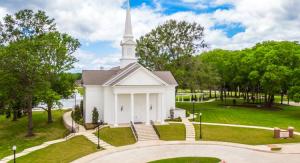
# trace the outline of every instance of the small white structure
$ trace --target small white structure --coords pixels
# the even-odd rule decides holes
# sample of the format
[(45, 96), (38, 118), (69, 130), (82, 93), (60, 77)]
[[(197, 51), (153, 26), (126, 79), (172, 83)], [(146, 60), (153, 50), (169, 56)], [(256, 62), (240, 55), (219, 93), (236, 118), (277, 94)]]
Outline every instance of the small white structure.
[(116, 126), (120, 124), (127, 124), (131, 122), (135, 123), (139, 122), (149, 124), (151, 120), (158, 122), (164, 123), (164, 120), (170, 116), (170, 110), (175, 108), (175, 90), (177, 83), (172, 74), (167, 71), (150, 71), (138, 63), (135, 53), (136, 44), (133, 37), (131, 21), (130, 8), (128, 3), (125, 32), (121, 43), (122, 49), (122, 57), (120, 60), (120, 66), (109, 70), (83, 70), (83, 76), (82, 81), (85, 89), (84, 98), (84, 119), (85, 123), (92, 123), (92, 112), (95, 107), (100, 114), (100, 119), (109, 124)]

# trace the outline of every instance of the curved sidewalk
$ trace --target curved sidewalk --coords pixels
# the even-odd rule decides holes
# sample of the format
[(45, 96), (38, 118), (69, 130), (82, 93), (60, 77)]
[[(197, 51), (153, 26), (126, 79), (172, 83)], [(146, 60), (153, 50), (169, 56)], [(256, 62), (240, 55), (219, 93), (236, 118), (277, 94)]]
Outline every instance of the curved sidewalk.
[[(50, 145), (66, 141), (75, 136), (82, 135), (92, 142), (97, 145), (98, 141), (98, 139), (93, 133), (97, 130), (92, 130), (88, 131), (81, 125), (80, 125), (73, 121), (73, 125), (74, 129), (78, 128), (77, 133), (73, 134), (69, 134), (67, 137), (55, 140), (44, 142), (43, 144), (36, 146), (28, 148), (16, 154), (16, 158), (23, 156), (24, 156), (30, 153), (47, 147)], [(71, 111), (64, 113), (63, 118), (63, 122), (66, 128), (70, 130), (70, 132), (72, 128), (72, 124)], [(111, 149), (115, 148), (115, 147), (111, 145), (100, 139), (100, 146), (106, 149)], [(3, 163), (8, 162), (13, 159), (14, 156), (12, 155), (8, 155), (10, 156), (5, 157), (0, 160), (0, 163)]]
[(94, 163), (99, 162), (112, 163), (116, 162), (129, 163), (134, 163), (147, 162), (160, 159), (176, 157), (186, 157), (190, 156), (195, 157), (216, 157), (224, 160), (228, 162), (261, 163), (266, 163), (270, 162), (275, 163), (279, 163), (283, 162), (287, 160), (292, 163), (299, 161), (300, 154), (290, 154), (278, 153), (267, 151), (258, 146), (245, 145), (232, 143), (216, 142), (199, 142), (175, 141), (171, 142), (159, 141), (154, 141), (146, 143), (137, 143), (133, 145), (117, 148), (113, 150), (107, 150), (95, 153), (76, 160), (72, 162), (77, 163)]
[[(274, 129), (275, 128), (267, 127), (259, 126), (243, 125), (231, 124), (215, 123), (202, 122), (202, 124), (209, 125), (220, 126), (235, 127), (245, 128), (260, 129), (269, 130), (273, 131)], [(300, 132), (294, 132), (295, 135), (300, 135)], [(199, 122), (191, 122), (194, 124), (199, 124)]]

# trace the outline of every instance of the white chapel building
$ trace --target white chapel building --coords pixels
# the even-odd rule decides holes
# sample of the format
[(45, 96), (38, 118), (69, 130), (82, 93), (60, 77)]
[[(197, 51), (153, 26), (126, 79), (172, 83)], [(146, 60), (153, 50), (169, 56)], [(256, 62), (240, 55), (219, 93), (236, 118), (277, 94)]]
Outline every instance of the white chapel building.
[(84, 102), (84, 120), (86, 124), (92, 123), (92, 112), (95, 107), (99, 113), (99, 118), (106, 123), (112, 125), (117, 126), (121, 124), (138, 123), (144, 123), (149, 126), (150, 121), (164, 123), (164, 120), (170, 116), (171, 109), (175, 109), (175, 89), (178, 84), (171, 73), (168, 71), (150, 71), (137, 62), (135, 47), (136, 47), (136, 43), (134, 39), (132, 29), (130, 8), (128, 4), (125, 27), (125, 32), (121, 43), (122, 49), (122, 56), (120, 60), (120, 66), (109, 70), (83, 70), (82, 77), (82, 82), (85, 91), (83, 100)]

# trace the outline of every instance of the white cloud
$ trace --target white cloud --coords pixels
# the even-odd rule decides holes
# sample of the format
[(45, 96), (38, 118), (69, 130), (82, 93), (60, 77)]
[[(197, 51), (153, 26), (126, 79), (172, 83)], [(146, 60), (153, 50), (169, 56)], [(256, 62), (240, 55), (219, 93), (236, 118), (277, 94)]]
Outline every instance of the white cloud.
[(0, 7), (0, 19), (1, 19), (7, 14), (8, 14), (7, 10), (4, 8)]
[(80, 72), (81, 70), (96, 69), (100, 69), (101, 67), (105, 69), (108, 69), (113, 67), (118, 66), (120, 55), (120, 53), (114, 54), (107, 54), (106, 56), (102, 57), (97, 56), (97, 54), (82, 50), (78, 49), (80, 50), (76, 51), (74, 55), (80, 62), (76, 63), (74, 66), (74, 71), (76, 71)]
[[(211, 13), (203, 13), (197, 14), (193, 12), (179, 12), (167, 15), (163, 13), (165, 6), (161, 5), (160, 0), (153, 0), (156, 8), (151, 8), (144, 4), (136, 8), (132, 9), (132, 18), (134, 31), (136, 38), (148, 32), (153, 28), (169, 19), (186, 20), (191, 22), (196, 21), (205, 27), (205, 38), (212, 48), (239, 49), (251, 46), (260, 41), (267, 40), (295, 40), (300, 41), (300, 16), (298, 12), (300, 9), (300, 0), (216, 0), (212, 1), (208, 0), (181, 0), (180, 4), (184, 2), (190, 4), (199, 5), (203, 7), (216, 6), (230, 4), (234, 8), (226, 9), (220, 9)], [(120, 41), (122, 37), (124, 29), (125, 13), (124, 4), (126, 0), (45, 0), (43, 1), (29, 0), (21, 5), (17, 0), (5, 0), (0, 2), (0, 17), (5, 15), (8, 11), (13, 12), (23, 8), (40, 9), (45, 10), (50, 16), (55, 18), (59, 29), (72, 35), (77, 38), (86, 42), (103, 41), (111, 41), (114, 47), (120, 49)], [(97, 69), (101, 66), (106, 67), (111, 67), (117, 65), (119, 54), (108, 54), (104, 57), (99, 57), (99, 55), (80, 50), (75, 54), (80, 61), (76, 66), (77, 68), (90, 69)], [(223, 24), (230, 25), (236, 23), (241, 24), (245, 29), (245, 31), (237, 34), (230, 39), (223, 30), (211, 28), (218, 24)]]

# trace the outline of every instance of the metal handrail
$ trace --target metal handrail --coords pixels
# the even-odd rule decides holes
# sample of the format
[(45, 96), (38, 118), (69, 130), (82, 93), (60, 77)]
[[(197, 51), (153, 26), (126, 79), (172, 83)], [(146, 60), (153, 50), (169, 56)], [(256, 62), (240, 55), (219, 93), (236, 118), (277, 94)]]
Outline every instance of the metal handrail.
[(160, 132), (159, 134), (158, 130), (154, 124), (154, 121), (151, 120), (151, 122), (150, 120), (151, 124), (155, 131), (158, 137), (159, 139), (160, 137)]
[(130, 121), (131, 130), (132, 130), (134, 136), (136, 141), (138, 141), (138, 135), (136, 131), (136, 130), (132, 121)]

